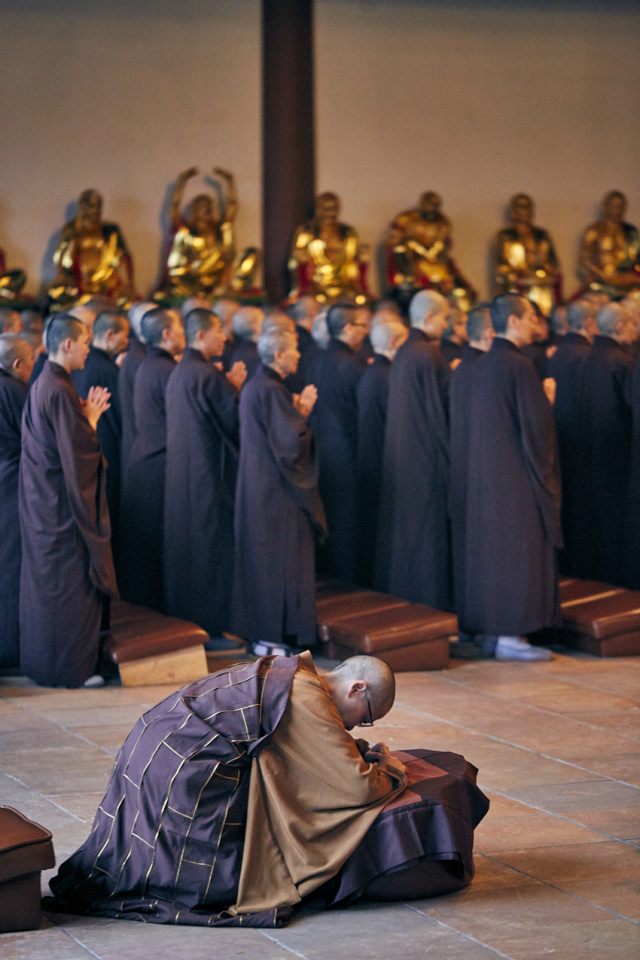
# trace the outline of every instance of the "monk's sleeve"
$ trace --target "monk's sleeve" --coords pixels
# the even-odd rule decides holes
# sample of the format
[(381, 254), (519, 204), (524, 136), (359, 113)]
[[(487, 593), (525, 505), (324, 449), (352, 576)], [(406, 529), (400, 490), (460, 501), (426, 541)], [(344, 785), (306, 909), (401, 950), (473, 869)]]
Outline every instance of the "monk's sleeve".
[(318, 676), (303, 669), (296, 673), (287, 709), (269, 745), (259, 754), (252, 767), (247, 827), (237, 907), (237, 913), (252, 913), (286, 903), (293, 905), (334, 876), (362, 839), (384, 805), (401, 792), (405, 784), (404, 767), (393, 757), (385, 764), (366, 764), (359, 753), (354, 740), (345, 729), (326, 686)]
[(563, 543), (560, 516), (560, 478), (558, 462), (557, 442), (551, 406), (538, 379), (532, 364), (528, 364), (516, 381), (516, 398), (522, 442), (528, 473), (548, 541), (557, 549), (562, 549)]
[(60, 459), (73, 518), (90, 556), (90, 574), (92, 582), (100, 591), (117, 596), (117, 590), (110, 545), (111, 530), (106, 503), (106, 467), (96, 434), (82, 413), (79, 402), (65, 391), (58, 394), (56, 406), (52, 416)]

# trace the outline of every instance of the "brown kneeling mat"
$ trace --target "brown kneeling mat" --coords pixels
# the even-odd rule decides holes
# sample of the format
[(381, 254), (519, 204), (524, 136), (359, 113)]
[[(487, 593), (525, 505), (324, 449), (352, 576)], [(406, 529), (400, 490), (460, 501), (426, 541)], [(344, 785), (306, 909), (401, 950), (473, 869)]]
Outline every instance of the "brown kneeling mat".
[(41, 921), (41, 870), (56, 866), (51, 833), (43, 827), (29, 820), (17, 810), (8, 806), (0, 806), (0, 933), (39, 929)]

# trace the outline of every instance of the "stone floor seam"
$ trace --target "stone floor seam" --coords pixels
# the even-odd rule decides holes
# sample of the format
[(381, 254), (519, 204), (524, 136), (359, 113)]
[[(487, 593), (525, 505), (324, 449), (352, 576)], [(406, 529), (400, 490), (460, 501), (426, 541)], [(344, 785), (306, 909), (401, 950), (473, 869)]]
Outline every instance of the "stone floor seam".
[(102, 960), (102, 958), (88, 947), (84, 944), (67, 929), (64, 927), (58, 926), (59, 931), (60, 930), (85, 951), (96, 960)]
[(404, 906), (417, 913), (426, 919), (435, 923), (482, 947), (491, 951), (504, 960), (514, 960), (514, 958), (505, 954), (488, 944), (436, 918), (430, 916), (408, 902), (402, 901)]
[(297, 957), (301, 960), (310, 960), (305, 955), (287, 946), (275, 937), (272, 936), (263, 929), (257, 929), (256, 931), (283, 949)]

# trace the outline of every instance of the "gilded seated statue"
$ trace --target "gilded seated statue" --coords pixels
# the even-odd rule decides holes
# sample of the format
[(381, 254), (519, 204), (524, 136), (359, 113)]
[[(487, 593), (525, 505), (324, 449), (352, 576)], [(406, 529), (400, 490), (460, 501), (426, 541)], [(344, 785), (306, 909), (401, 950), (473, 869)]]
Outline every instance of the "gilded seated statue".
[(364, 303), (367, 297), (366, 280), (367, 255), (354, 228), (339, 222), (340, 202), (336, 194), (326, 192), (316, 197), (314, 219), (297, 228), (291, 248), (289, 263), (292, 288), (288, 299), (292, 302), (304, 295), (311, 294), (321, 303), (329, 303), (345, 297), (354, 297), (358, 303)]
[(118, 224), (103, 222), (102, 217), (102, 196), (96, 191), (90, 188), (81, 194), (76, 217), (65, 224), (53, 258), (58, 273), (47, 291), (51, 303), (60, 307), (97, 295), (108, 297), (122, 305), (127, 305), (135, 295), (132, 260)]
[(589, 226), (583, 240), (580, 262), (585, 281), (580, 293), (596, 291), (608, 294), (612, 298), (623, 297), (640, 290), (640, 239), (638, 229), (633, 225), (624, 221), (627, 202), (625, 195), (618, 191), (611, 191), (604, 197), (602, 218)]
[(19, 269), (7, 270), (4, 251), (0, 247), (0, 307), (17, 300), (21, 300), (21, 293), (27, 279), (25, 271)]
[(497, 239), (495, 284), (497, 293), (512, 292), (525, 296), (536, 303), (545, 316), (549, 315), (555, 303), (561, 299), (561, 274), (552, 239), (546, 230), (533, 225), (534, 203), (528, 195), (516, 194), (510, 202), (510, 224), (498, 233)]
[(172, 236), (162, 285), (155, 298), (170, 297), (182, 300), (194, 296), (210, 297), (227, 291), (235, 255), (234, 223), (238, 207), (234, 176), (218, 167), (213, 171), (226, 186), (226, 199), (222, 212), (216, 199), (206, 194), (199, 194), (189, 204), (186, 216), (182, 216), (181, 205), (186, 185), (189, 179), (198, 174), (198, 169), (194, 167), (180, 174), (177, 179), (170, 210)]
[(421, 196), (418, 208), (405, 211), (397, 216), (388, 230), (385, 241), (388, 282), (390, 287), (409, 293), (420, 288), (433, 288), (466, 311), (472, 308), (477, 298), (476, 292), (470, 283), (464, 278), (451, 255), (452, 243), (452, 230), (450, 221), (441, 211), (441, 197), (436, 193), (430, 190)]

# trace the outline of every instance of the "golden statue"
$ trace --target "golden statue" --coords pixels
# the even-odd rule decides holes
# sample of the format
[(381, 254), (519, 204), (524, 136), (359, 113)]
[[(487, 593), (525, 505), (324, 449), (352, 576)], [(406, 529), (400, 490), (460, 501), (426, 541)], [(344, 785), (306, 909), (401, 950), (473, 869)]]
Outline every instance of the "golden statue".
[(292, 245), (289, 262), (292, 286), (288, 299), (291, 303), (303, 295), (313, 294), (320, 303), (335, 301), (343, 297), (354, 297), (357, 303), (363, 303), (367, 300), (366, 271), (368, 260), (367, 248), (360, 245), (357, 232), (351, 227), (339, 222), (340, 202), (336, 194), (325, 192), (316, 197), (314, 219), (297, 228)]
[(25, 271), (19, 269), (7, 270), (4, 251), (0, 248), (0, 307), (12, 301), (21, 300), (21, 293), (27, 279)]
[(527, 297), (539, 306), (545, 317), (549, 315), (555, 303), (561, 299), (561, 274), (553, 243), (547, 231), (533, 225), (534, 203), (527, 194), (516, 194), (510, 201), (510, 225), (498, 233), (496, 257), (496, 293), (513, 292)]
[(625, 195), (618, 191), (610, 191), (603, 199), (603, 218), (589, 226), (585, 234), (581, 251), (580, 264), (585, 277), (585, 283), (580, 293), (590, 290), (606, 293), (611, 297), (627, 296), (640, 288), (640, 239), (637, 227), (623, 220), (627, 203)]
[(397, 216), (388, 230), (385, 240), (385, 247), (389, 287), (403, 289), (407, 294), (416, 289), (431, 288), (436, 290), (466, 311), (473, 307), (477, 298), (476, 291), (461, 273), (451, 255), (452, 243), (452, 232), (450, 220), (440, 211), (442, 200), (436, 192), (428, 191), (421, 196), (418, 208), (405, 211)]
[(97, 191), (90, 189), (84, 191), (80, 196), (77, 216), (63, 227), (61, 238), (54, 254), (54, 262), (57, 268), (57, 275), (47, 292), (51, 303), (62, 307), (96, 295), (106, 296), (121, 305), (127, 305), (135, 295), (132, 260), (118, 224), (102, 222), (102, 197)]

